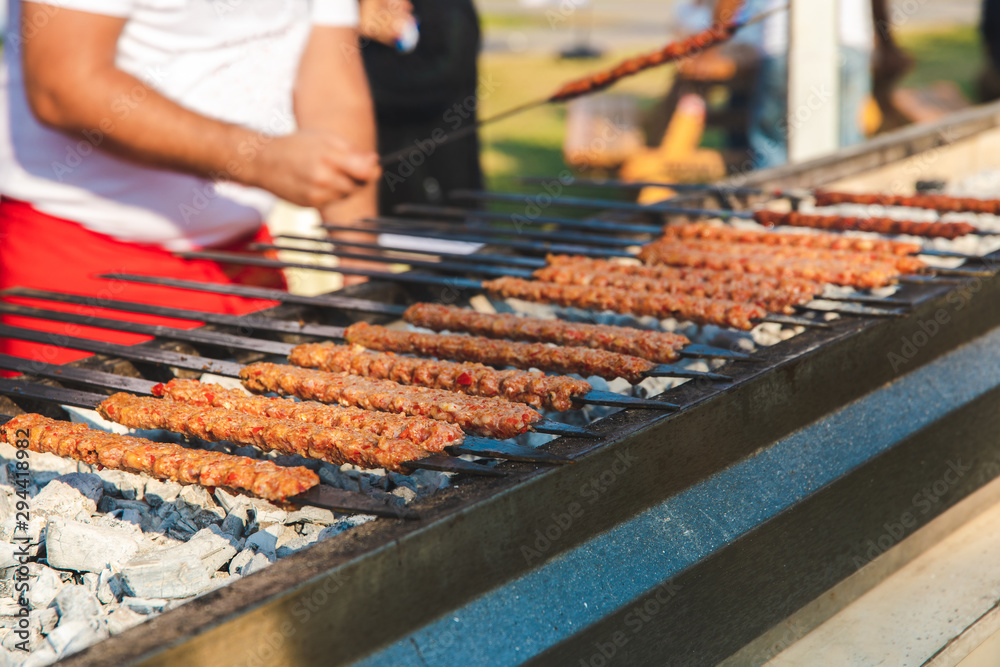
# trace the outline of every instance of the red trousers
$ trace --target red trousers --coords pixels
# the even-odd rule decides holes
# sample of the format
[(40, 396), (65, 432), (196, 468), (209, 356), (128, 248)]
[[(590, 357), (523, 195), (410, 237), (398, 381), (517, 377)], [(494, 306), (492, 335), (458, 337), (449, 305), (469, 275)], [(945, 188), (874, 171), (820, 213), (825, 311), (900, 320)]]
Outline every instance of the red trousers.
[[(239, 315), (274, 306), (276, 302), (96, 278), (98, 274), (113, 272), (131, 273), (215, 283), (236, 283), (284, 289), (286, 285), (281, 271), (257, 267), (225, 266), (211, 261), (181, 259), (156, 246), (128, 243), (88, 230), (75, 223), (41, 213), (24, 202), (3, 198), (0, 202), (0, 290), (17, 286), (96, 297)], [(26, 317), (5, 315), (0, 320), (9, 325), (128, 345), (146, 341), (151, 337), (71, 324), (61, 323)], [(28, 299), (4, 297), (9, 302), (95, 316), (185, 328), (200, 326), (198, 322), (127, 313), (108, 309)], [(0, 352), (20, 357), (59, 364), (86, 357), (89, 353), (47, 345), (0, 338)], [(263, 225), (256, 235), (218, 249), (236, 251), (245, 250), (249, 243), (270, 241), (267, 231)]]

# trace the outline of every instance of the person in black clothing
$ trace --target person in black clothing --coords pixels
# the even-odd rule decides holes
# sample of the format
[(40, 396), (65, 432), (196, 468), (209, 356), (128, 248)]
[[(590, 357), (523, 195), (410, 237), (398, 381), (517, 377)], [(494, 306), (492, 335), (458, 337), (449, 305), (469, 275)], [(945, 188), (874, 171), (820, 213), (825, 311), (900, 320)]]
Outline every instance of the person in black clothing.
[(983, 0), (981, 8), (980, 32), (983, 40), (986, 54), (985, 62), (978, 81), (978, 90), (980, 101), (986, 102), (1000, 98), (1000, 0)]
[(452, 189), (482, 187), (482, 173), (479, 158), (479, 140), (475, 133), (452, 142), (441, 143), (445, 134), (475, 122), (477, 110), (477, 58), (480, 46), (479, 21), (472, 0), (411, 0), (414, 14), (421, 27), (417, 48), (412, 53), (401, 53), (395, 48), (373, 41), (364, 46), (362, 53), (372, 92), (376, 115), (379, 154), (384, 155), (410, 146), (413, 150), (400, 162), (386, 166), (380, 181), (378, 197), (380, 213), (389, 214), (399, 203), (442, 203)]

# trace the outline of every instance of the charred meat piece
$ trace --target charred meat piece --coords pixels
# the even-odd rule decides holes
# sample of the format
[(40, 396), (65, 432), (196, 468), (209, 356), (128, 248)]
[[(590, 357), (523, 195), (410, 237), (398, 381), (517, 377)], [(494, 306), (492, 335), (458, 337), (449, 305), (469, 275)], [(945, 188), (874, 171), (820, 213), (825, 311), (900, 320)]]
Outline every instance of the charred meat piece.
[[(640, 382), (655, 364), (645, 359), (601, 350), (577, 347), (553, 346), (541, 343), (516, 342), (464, 335), (429, 334), (393, 330), (360, 322), (348, 327), (344, 335), (348, 341), (368, 348), (480, 363), (501, 367), (512, 366), (525, 369), (532, 368), (558, 373), (576, 373), (586, 376), (594, 375), (610, 379), (621, 377), (633, 383)], [(576, 385), (579, 380), (552, 378), (542, 383), (566, 387), (569, 380)]]
[(761, 224), (771, 226), (792, 226), (841, 231), (857, 231), (874, 232), (889, 235), (897, 235), (902, 234), (932, 238), (954, 239), (975, 232), (977, 228), (965, 222), (922, 222), (881, 217), (827, 216), (794, 212), (786, 213), (779, 213), (768, 211), (756, 211), (753, 218)]
[(382, 437), (366, 432), (323, 427), (305, 422), (258, 417), (221, 408), (209, 408), (154, 398), (140, 397), (118, 392), (102, 402), (96, 409), (103, 417), (132, 428), (166, 430), (211, 441), (225, 441), (317, 459), (336, 464), (350, 463), (363, 468), (382, 468), (396, 472), (407, 472), (404, 463), (426, 457), (429, 453), (406, 440)]
[(670, 317), (702, 324), (711, 324), (743, 330), (753, 329), (755, 321), (766, 317), (767, 311), (758, 305), (680, 295), (643, 293), (622, 289), (548, 283), (505, 277), (483, 283), (484, 289), (502, 298), (516, 298), (539, 303), (547, 303), (593, 310), (605, 310), (636, 315), (651, 316), (661, 319)]
[(654, 52), (625, 60), (614, 67), (567, 83), (549, 98), (550, 102), (565, 101), (607, 88), (621, 79), (647, 69), (678, 60), (697, 54), (712, 46), (729, 40), (738, 28), (738, 24), (732, 23), (727, 25), (716, 26), (669, 44)]
[(826, 261), (801, 257), (777, 257), (736, 251), (730, 246), (701, 247), (697, 249), (680, 244), (670, 245), (661, 243), (644, 247), (641, 257), (649, 263), (704, 268), (720, 271), (740, 272), (778, 277), (801, 278), (820, 282), (866, 289), (886, 286), (896, 281), (901, 273), (894, 264), (885, 262), (868, 262), (861, 264), (843, 261)]
[(154, 395), (193, 405), (223, 408), (261, 417), (302, 421), (333, 428), (365, 431), (379, 436), (408, 440), (428, 451), (441, 452), (446, 446), (461, 444), (465, 435), (458, 426), (429, 418), (394, 414), (305, 401), (300, 402), (285, 398), (258, 396), (248, 396), (245, 392), (193, 380), (175, 379), (166, 384), (153, 386)]
[(678, 350), (689, 344), (689, 339), (679, 334), (608, 325), (568, 322), (561, 320), (536, 318), (510, 314), (491, 314), (479, 313), (474, 310), (421, 302), (412, 306), (404, 313), (404, 319), (414, 325), (437, 331), (463, 332), (494, 338), (550, 343), (558, 345), (599, 349), (637, 357), (660, 363), (674, 362), (679, 358)]
[[(942, 212), (970, 212), (996, 215), (1000, 214), (1000, 200), (990, 199), (965, 198), (934, 194), (916, 195), (901, 195), (850, 193), (819, 190), (814, 193), (816, 206), (827, 206), (847, 203), (867, 205), (895, 206), (927, 209)], [(956, 223), (917, 223), (921, 224), (939, 224), (951, 226)]]
[(240, 374), (246, 388), (256, 392), (274, 392), (297, 396), (301, 399), (359, 407), (366, 409), (428, 417), (456, 424), (468, 433), (501, 439), (513, 437), (527, 431), (532, 424), (541, 420), (541, 415), (529, 406), (496, 398), (482, 398), (422, 387), (406, 386), (387, 380), (376, 380), (343, 373), (331, 373), (293, 366), (267, 363), (255, 363), (244, 367)]
[(95, 465), (185, 483), (194, 483), (209, 487), (225, 487), (254, 494), (259, 497), (278, 502), (302, 493), (320, 483), (317, 474), (305, 467), (283, 467), (270, 462), (217, 452), (189, 449), (173, 443), (156, 443), (143, 439), (88, 429), (85, 425), (68, 423), (33, 414), (16, 416), (0, 428), (0, 438), (12, 445), (25, 438), (31, 451), (50, 453)]
[[(477, 363), (465, 363), (398, 356), (391, 353), (374, 353), (361, 347), (323, 343), (299, 345), (294, 349), (288, 359), (295, 365), (332, 372), (344, 372), (377, 379), (388, 379), (402, 384), (416, 385), (477, 396), (502, 398), (506, 400), (528, 404), (535, 408), (547, 408), (562, 411), (573, 409), (573, 398), (584, 395), (593, 389), (587, 381), (563, 376), (548, 376), (542, 373), (519, 370), (499, 370)], [(351, 339), (351, 326), (346, 335)]]
[(700, 277), (669, 279), (640, 277), (622, 273), (577, 270), (571, 265), (560, 265), (538, 270), (532, 275), (540, 281), (571, 285), (585, 285), (597, 287), (608, 287), (660, 294), (683, 294), (711, 299), (722, 299), (752, 303), (776, 313), (791, 313), (794, 306), (808, 302), (823, 291), (824, 287), (821, 283), (791, 278), (771, 278), (763, 279), (747, 274), (717, 272), (709, 273), (714, 279)]
[(723, 241), (692, 239), (679, 240), (671, 237), (664, 237), (643, 247), (638, 256), (645, 261), (650, 256), (655, 257), (660, 249), (673, 250), (689, 249), (695, 251), (733, 253), (759, 259), (770, 259), (813, 260), (821, 262), (837, 262), (858, 266), (866, 266), (870, 264), (885, 264), (893, 266), (902, 273), (915, 273), (927, 268), (926, 264), (916, 257), (875, 250), (837, 250), (833, 249), (740, 242), (734, 243)]
[[(922, 247), (918, 244), (891, 240), (828, 234), (779, 233), (768, 231), (741, 229), (703, 223), (691, 223), (680, 225), (669, 225), (663, 228), (664, 238), (700, 240), (767, 245), (796, 248), (807, 248), (861, 252), (874, 252), (892, 255), (910, 255), (919, 253)], [(753, 218), (762, 225), (792, 225), (790, 221), (804, 216), (798, 213), (778, 213), (770, 211), (756, 211)]]

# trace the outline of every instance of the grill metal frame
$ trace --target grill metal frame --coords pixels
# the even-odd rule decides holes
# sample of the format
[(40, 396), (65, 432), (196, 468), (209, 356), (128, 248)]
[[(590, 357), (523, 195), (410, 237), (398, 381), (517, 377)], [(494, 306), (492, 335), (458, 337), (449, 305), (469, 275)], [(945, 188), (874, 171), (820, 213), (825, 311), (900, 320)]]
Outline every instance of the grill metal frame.
[[(830, 330), (811, 330), (757, 354), (759, 362), (727, 365), (736, 382), (722, 386), (690, 381), (665, 395), (685, 408), (677, 413), (621, 412), (593, 424), (606, 438), (590, 441), (564, 438), (549, 445), (554, 452), (578, 457), (577, 464), (550, 469), (515, 463), (501, 464), (511, 474), (501, 479), (461, 479), (417, 506), (422, 522), (376, 521), (284, 559), (260, 573), (217, 590), (65, 660), (66, 665), (133, 664), (161, 665), (216, 661), (226, 664), (347, 664), (416, 633), (429, 622), (538, 569), (543, 564), (599, 539), (602, 534), (899, 378), (885, 357), (945, 308), (951, 320), (915, 352), (903, 369), (908, 374), (1000, 327), (1000, 277), (984, 278), (960, 311), (948, 300), (954, 285), (908, 285), (902, 288), (915, 305), (904, 317), (888, 320), (839, 319)], [(951, 413), (808, 497), (695, 562), (672, 580), (684, 588), (686, 603), (664, 608), (621, 654), (631, 664), (661, 664), (666, 652), (691, 663), (717, 661), (733, 654), (854, 573), (851, 556), (884, 532), (883, 524), (911, 504), (901, 491), (932, 482), (949, 456), (983, 460), (997, 443), (1000, 389), (995, 388), (958, 405)], [(745, 185), (812, 187), (874, 171), (899, 169), (900, 161), (951, 142), (976, 141), (984, 134), (1000, 135), (1000, 104), (958, 114), (934, 126), (911, 128), (807, 164), (780, 168), (746, 179)], [(601, 495), (599, 511), (586, 511), (567, 526), (539, 560), (528, 563), (521, 550), (580, 494), (580, 489), (624, 459), (640, 461)], [(555, 643), (534, 645), (524, 654), (571, 665), (588, 659), (631, 610), (626, 604)], [(374, 284), (349, 288), (345, 293), (383, 301), (442, 300), (441, 291)], [(1000, 467), (985, 466), (962, 480), (936, 511), (920, 518), (921, 526), (998, 475)], [(282, 306), (266, 314), (285, 319), (303, 314), (299, 307)], [(94, 358), (79, 365), (94, 367), (117, 363)], [(651, 582), (639, 602), (666, 582)]]

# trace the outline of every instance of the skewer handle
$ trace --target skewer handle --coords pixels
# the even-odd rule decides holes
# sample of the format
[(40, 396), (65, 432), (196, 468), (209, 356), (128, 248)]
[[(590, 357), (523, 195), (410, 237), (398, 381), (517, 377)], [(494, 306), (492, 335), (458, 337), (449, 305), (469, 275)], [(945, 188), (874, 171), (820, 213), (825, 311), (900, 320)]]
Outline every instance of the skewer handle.
[(309, 505), (338, 512), (360, 513), (383, 517), (410, 520), (420, 519), (420, 514), (404, 506), (391, 506), (358, 493), (335, 488), (327, 485), (319, 485), (299, 495), (286, 499), (291, 503), (297, 505)]

